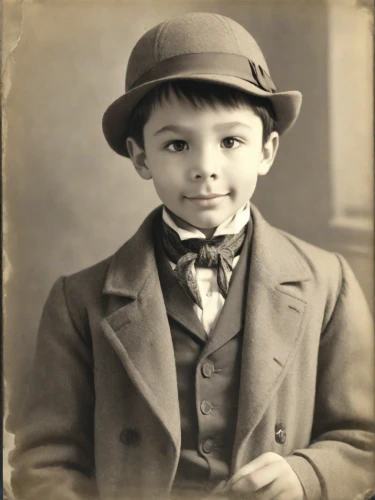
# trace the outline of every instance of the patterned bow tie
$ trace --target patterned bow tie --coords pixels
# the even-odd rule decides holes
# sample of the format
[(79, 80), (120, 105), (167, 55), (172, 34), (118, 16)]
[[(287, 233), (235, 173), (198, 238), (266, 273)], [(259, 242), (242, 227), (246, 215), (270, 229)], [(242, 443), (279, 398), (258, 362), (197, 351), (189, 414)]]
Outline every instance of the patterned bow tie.
[(219, 290), (223, 297), (227, 297), (229, 286), (230, 274), (233, 269), (233, 260), (235, 256), (239, 254), (243, 245), (246, 235), (246, 225), (238, 234), (218, 236), (212, 239), (202, 239), (194, 238), (182, 241), (177, 232), (172, 229), (169, 225), (162, 221), (162, 237), (165, 250), (169, 259), (176, 264), (174, 272), (179, 283), (190, 298), (203, 310), (202, 301), (199, 290), (194, 271), (194, 265), (210, 268), (217, 268), (217, 281)]

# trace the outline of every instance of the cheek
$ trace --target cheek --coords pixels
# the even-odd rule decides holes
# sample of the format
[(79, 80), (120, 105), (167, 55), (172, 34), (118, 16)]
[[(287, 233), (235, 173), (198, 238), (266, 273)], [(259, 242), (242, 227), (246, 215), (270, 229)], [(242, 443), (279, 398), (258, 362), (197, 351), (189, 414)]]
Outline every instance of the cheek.
[(169, 186), (174, 186), (175, 188), (184, 186), (185, 180), (185, 175), (184, 170), (182, 165), (176, 164), (176, 160), (175, 162), (169, 161), (168, 163), (164, 163), (159, 170), (158, 181), (159, 185), (163, 186), (168, 189)]
[(243, 166), (235, 166), (228, 174), (227, 178), (228, 184), (238, 191), (242, 191), (247, 190), (251, 187), (256, 184), (257, 180), (257, 173), (256, 169), (251, 164), (247, 164)]
[(161, 199), (166, 201), (171, 200), (175, 200), (180, 197), (181, 184), (178, 180), (176, 175), (172, 175), (166, 168), (162, 175), (160, 176), (153, 177), (154, 185), (156, 191), (158, 195)]

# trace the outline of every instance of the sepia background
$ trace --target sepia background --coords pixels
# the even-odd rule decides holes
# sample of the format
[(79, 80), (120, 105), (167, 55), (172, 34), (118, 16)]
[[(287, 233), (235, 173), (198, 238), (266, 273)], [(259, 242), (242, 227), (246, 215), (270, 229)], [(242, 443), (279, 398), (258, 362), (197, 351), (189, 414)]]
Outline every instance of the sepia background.
[(304, 94), (301, 115), (293, 129), (283, 137), (276, 163), (268, 175), (260, 179), (253, 201), (271, 223), (321, 247), (342, 253), (352, 265), (372, 309), (373, 295), (373, 247), (372, 38), (373, 20), (367, 2), (339, 1), (226, 0), (222, 1), (144, 1), (17, 1), (4, 0), (3, 5), (5, 28), (3, 69), (4, 85), (3, 105), (5, 160), (4, 178), (5, 307), (4, 364), (9, 406), (7, 430), (16, 431), (33, 355), (38, 323), (49, 290), (57, 277), (75, 272), (108, 256), (133, 234), (145, 217), (159, 202), (150, 182), (146, 183), (135, 174), (129, 160), (116, 155), (108, 146), (101, 132), (101, 119), (106, 107), (123, 92), (126, 63), (132, 47), (143, 33), (166, 18), (183, 12), (210, 11), (229, 16), (246, 27), (259, 43), (268, 62), (273, 79), (280, 90), (298, 89)]

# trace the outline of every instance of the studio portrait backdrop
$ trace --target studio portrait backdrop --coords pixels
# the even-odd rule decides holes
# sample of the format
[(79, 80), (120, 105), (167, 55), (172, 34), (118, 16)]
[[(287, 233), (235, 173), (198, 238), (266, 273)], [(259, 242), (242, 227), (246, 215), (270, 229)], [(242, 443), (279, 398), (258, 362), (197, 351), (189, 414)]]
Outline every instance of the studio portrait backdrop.
[(294, 128), (283, 137), (275, 164), (267, 176), (259, 179), (253, 201), (270, 223), (311, 243), (342, 254), (350, 263), (372, 308), (373, 296), (373, 241), (372, 44), (372, 14), (367, 6), (354, 1), (220, 1), (216, 0), (184, 1), (139, 0), (127, 1), (28, 1), (20, 2), (4, 0), (5, 35), (3, 72), (7, 94), (4, 106), (4, 222), (5, 232), (4, 369), (9, 397), (8, 431), (15, 432), (19, 424), (21, 405), (25, 395), (40, 315), (49, 290), (58, 276), (70, 274), (109, 256), (132, 235), (149, 212), (160, 203), (152, 184), (137, 176), (130, 161), (115, 154), (107, 145), (101, 129), (102, 115), (109, 104), (123, 92), (126, 64), (134, 43), (151, 27), (171, 16), (196, 11), (213, 12), (230, 17), (244, 26), (261, 46), (278, 89), (296, 89), (304, 94), (301, 114)]

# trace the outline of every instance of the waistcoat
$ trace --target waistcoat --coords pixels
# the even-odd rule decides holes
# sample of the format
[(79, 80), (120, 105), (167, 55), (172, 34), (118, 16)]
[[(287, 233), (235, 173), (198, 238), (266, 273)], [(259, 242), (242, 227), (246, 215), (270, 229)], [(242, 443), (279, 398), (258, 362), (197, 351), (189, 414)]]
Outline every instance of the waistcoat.
[(180, 496), (185, 491), (190, 496), (195, 491), (209, 491), (224, 479), (229, 478), (231, 471), (231, 457), (236, 428), (240, 378), (243, 324), (244, 320), (244, 305), (246, 297), (252, 223), (250, 218), (247, 234), (239, 261), (232, 274), (228, 295), (215, 326), (208, 337), (193, 308), (193, 303), (178, 283), (164, 250), (157, 221), (155, 227), (155, 247), (159, 276), (170, 327), (175, 356), (181, 421), (181, 453), (173, 489)]

